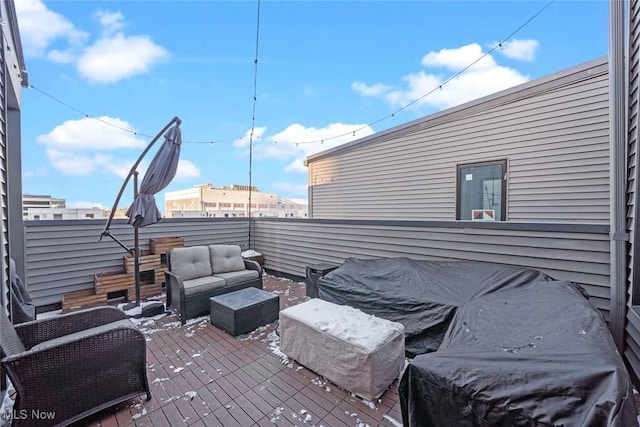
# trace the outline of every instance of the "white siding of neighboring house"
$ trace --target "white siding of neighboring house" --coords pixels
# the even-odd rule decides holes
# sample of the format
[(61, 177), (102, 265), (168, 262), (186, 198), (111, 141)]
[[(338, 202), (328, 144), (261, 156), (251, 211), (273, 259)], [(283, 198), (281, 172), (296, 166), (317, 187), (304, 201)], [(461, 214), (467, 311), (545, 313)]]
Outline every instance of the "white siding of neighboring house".
[(318, 154), (308, 157), (309, 210), (312, 218), (429, 220), (456, 220), (456, 165), (461, 164), (508, 159), (507, 193), (507, 217), (508, 221), (562, 223), (609, 223), (609, 144), (608, 71), (606, 57), (590, 62), (424, 118)]

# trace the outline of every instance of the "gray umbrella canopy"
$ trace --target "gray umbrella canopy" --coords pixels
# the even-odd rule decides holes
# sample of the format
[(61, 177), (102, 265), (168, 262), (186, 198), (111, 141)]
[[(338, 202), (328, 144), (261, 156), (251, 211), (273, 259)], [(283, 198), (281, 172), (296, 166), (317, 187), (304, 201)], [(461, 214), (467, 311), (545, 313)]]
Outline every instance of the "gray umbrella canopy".
[(176, 174), (180, 154), (181, 142), (181, 131), (178, 125), (175, 125), (166, 132), (164, 142), (152, 160), (147, 170), (143, 179), (138, 193), (135, 197), (133, 202), (127, 211), (126, 215), (131, 223), (136, 227), (141, 227), (155, 223), (162, 219), (162, 215), (157, 207), (154, 195), (163, 190), (169, 184)]

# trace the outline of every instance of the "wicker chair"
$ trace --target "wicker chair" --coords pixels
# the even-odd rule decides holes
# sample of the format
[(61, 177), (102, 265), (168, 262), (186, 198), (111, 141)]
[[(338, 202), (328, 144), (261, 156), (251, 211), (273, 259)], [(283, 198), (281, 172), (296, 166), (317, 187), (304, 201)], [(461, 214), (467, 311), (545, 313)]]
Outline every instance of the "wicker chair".
[[(99, 307), (39, 320), (12, 325), (4, 311), (0, 308), (0, 366), (6, 373), (16, 391), (13, 414), (25, 415), (14, 418), (12, 426), (33, 425), (67, 425), (108, 407), (146, 393), (146, 399), (150, 400), (151, 396), (146, 373), (146, 338), (121, 310), (113, 307)], [(46, 418), (49, 413), (50, 420), (36, 420), (36, 416)]]

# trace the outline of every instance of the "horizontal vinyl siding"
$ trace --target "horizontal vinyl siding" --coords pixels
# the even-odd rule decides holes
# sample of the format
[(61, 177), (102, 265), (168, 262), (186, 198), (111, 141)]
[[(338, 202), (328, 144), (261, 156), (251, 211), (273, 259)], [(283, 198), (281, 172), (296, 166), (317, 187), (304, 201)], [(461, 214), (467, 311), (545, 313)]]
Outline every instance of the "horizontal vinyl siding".
[[(601, 66), (588, 78), (550, 90), (524, 93), (520, 98), (481, 110), (466, 115), (459, 113), (449, 121), (439, 118), (438, 123), (430, 126), (427, 117), (423, 128), (417, 125), (402, 135), (384, 135), (354, 148), (309, 161), (310, 206), (313, 218), (455, 220), (456, 165), (491, 160), (508, 159), (507, 217), (511, 221), (608, 223), (608, 153), (608, 84), (606, 68)], [(544, 191), (549, 187), (554, 188), (553, 192)], [(572, 216), (575, 211), (582, 212), (577, 216)]]
[[(488, 224), (445, 222), (359, 221), (282, 219), (255, 218), (253, 233), (254, 249), (265, 255), (265, 268), (282, 273), (302, 277), (307, 265), (323, 262), (340, 263), (349, 257), (388, 257), (405, 256), (417, 259), (468, 260), (503, 263), (541, 269), (555, 278), (582, 283), (592, 296), (592, 301), (606, 314), (608, 310), (608, 260), (609, 256), (608, 227), (603, 225), (554, 225), (501, 223)], [(26, 280), (29, 291), (38, 306), (60, 303), (63, 293), (93, 288), (93, 274), (121, 271), (125, 251), (108, 237), (98, 240), (105, 221), (91, 220), (63, 221), (26, 221)], [(140, 247), (148, 251), (150, 238), (182, 236), (187, 246), (222, 243), (248, 246), (248, 223), (246, 219), (197, 218), (193, 219), (171, 219), (140, 229)], [(116, 220), (111, 228), (111, 233), (129, 247), (133, 246), (133, 228), (123, 220)]]
[[(60, 303), (64, 293), (93, 288), (93, 276), (98, 273), (123, 272), (123, 258), (126, 254), (125, 250), (109, 237), (99, 239), (106, 222), (102, 220), (70, 220), (66, 221), (25, 221), (26, 253), (26, 282), (30, 294), (36, 305), (40, 306)], [(187, 246), (206, 244), (238, 244), (245, 250), (248, 246), (248, 219), (224, 219), (166, 219), (159, 223), (139, 229), (139, 239), (141, 251), (149, 250), (149, 239), (164, 237), (183, 237)], [(124, 220), (114, 220), (110, 230), (112, 235), (122, 242), (129, 248), (133, 248), (133, 227)]]
[[(3, 36), (0, 46), (1, 51), (0, 56), (0, 247), (0, 278), (1, 282), (0, 287), (1, 296), (0, 301), (3, 305), (8, 303), (10, 295), (9, 289), (10, 285), (10, 278), (8, 273), (9, 259), (12, 255), (10, 251), (9, 238), (9, 206), (8, 173), (8, 151), (10, 144), (8, 140), (6, 131), (7, 115), (6, 104), (7, 106), (6, 94), (7, 82), (11, 77), (6, 75), (5, 52), (7, 47), (12, 49), (16, 46), (5, 46), (6, 40)], [(5, 307), (0, 307), (3, 311)]]
[(628, 169), (627, 206), (627, 221), (630, 238), (628, 247), (629, 253), (628, 282), (629, 286), (628, 299), (627, 322), (625, 329), (625, 342), (624, 355), (629, 367), (636, 386), (640, 388), (640, 307), (632, 305), (640, 303), (640, 289), (634, 265), (638, 263), (636, 242), (637, 236), (636, 224), (638, 219), (635, 217), (638, 209), (637, 203), (638, 143), (638, 120), (640, 96), (640, 31), (640, 2), (633, 0), (629, 4), (630, 18), (629, 51), (629, 60), (628, 141)]
[(460, 223), (416, 223), (397, 221), (283, 220), (258, 218), (255, 227), (255, 248), (264, 255), (266, 268), (296, 276), (305, 276), (305, 266), (323, 262), (341, 263), (348, 257), (376, 258), (405, 256), (417, 259), (450, 260), (462, 260), (504, 263), (540, 269), (558, 280), (569, 280), (583, 284), (592, 297), (591, 301), (607, 315), (609, 307), (609, 253), (608, 226), (589, 226), (589, 231), (569, 232), (571, 225), (567, 224), (556, 231), (541, 231), (530, 224), (522, 224), (518, 231), (519, 224), (510, 224), (512, 228), (500, 228), (501, 224), (484, 225), (480, 227), (470, 223), (466, 227)]

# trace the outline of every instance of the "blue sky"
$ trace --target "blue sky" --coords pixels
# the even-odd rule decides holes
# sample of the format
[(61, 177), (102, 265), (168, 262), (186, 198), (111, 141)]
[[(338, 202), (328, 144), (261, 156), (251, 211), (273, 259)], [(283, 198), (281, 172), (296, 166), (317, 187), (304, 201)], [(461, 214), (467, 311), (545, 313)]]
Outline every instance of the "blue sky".
[[(209, 182), (216, 186), (249, 183), (248, 137), (252, 127), (256, 47), (259, 39), (252, 172), (252, 181), (260, 190), (298, 199), (307, 197), (307, 176), (303, 161), (308, 155), (608, 54), (608, 5), (606, 0), (506, 1), (261, 1), (259, 33), (256, 29), (258, 1), (196, 1), (146, 0), (112, 1), (17, 0), (16, 8), (31, 88), (22, 90), (23, 192), (67, 199), (68, 207), (111, 207), (130, 167), (151, 140), (175, 115), (182, 119), (182, 149), (178, 173), (165, 192)], [(131, 202), (133, 190), (130, 183), (119, 206), (124, 208)], [(140, 168), (141, 175), (155, 152), (153, 148)], [(165, 197), (160, 193), (157, 203), (162, 210)], [(483, 57), (479, 62), (458, 75), (461, 70)]]

